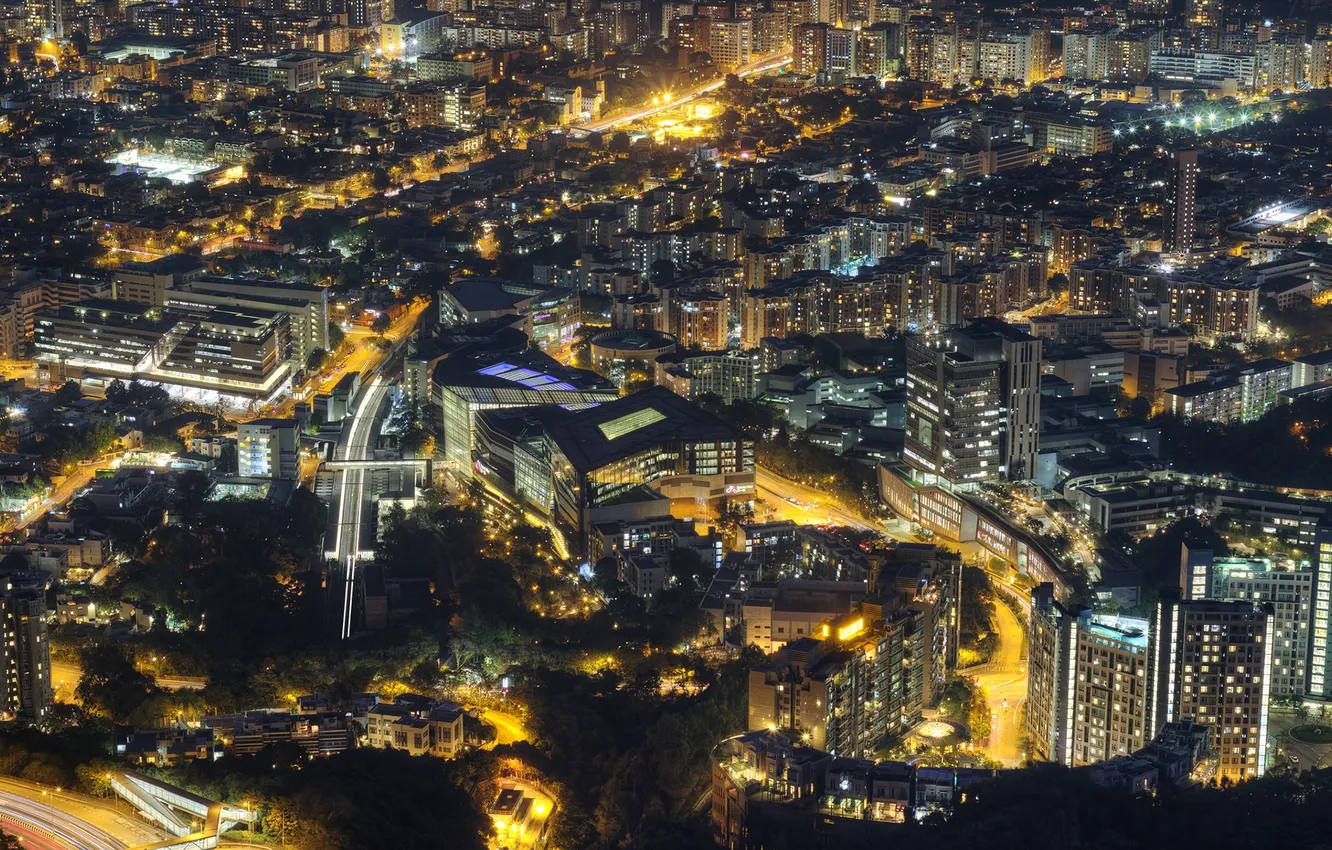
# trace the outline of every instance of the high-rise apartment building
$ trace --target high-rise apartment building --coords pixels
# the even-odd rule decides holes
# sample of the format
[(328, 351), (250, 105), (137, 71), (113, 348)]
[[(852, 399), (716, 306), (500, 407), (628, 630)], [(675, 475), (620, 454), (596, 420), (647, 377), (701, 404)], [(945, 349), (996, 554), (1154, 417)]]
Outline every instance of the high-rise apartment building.
[(1194, 29), (1219, 27), (1224, 13), (1224, 5), (1222, 0), (1188, 0), (1186, 7), (1186, 17), (1190, 27)]
[(826, 69), (828, 61), (827, 54), (829, 24), (812, 22), (796, 25), (793, 31), (793, 55), (792, 70), (799, 74), (815, 74)]
[(1171, 253), (1188, 253), (1192, 250), (1196, 233), (1196, 187), (1199, 168), (1197, 150), (1181, 150), (1172, 152), (1170, 171), (1168, 181), (1163, 240), (1165, 251)]
[(1310, 683), (1314, 645), (1313, 634), (1317, 630), (1315, 590), (1319, 580), (1316, 567), (1300, 569), (1281, 569), (1266, 559), (1215, 558), (1212, 550), (1184, 542), (1181, 547), (1181, 595), (1184, 600), (1233, 600), (1270, 604), (1273, 610), (1271, 692), (1274, 698), (1292, 698), (1304, 695)]
[(1159, 28), (1147, 26), (1121, 30), (1108, 39), (1106, 62), (1106, 76), (1111, 80), (1127, 82), (1141, 82), (1149, 76), (1152, 51), (1158, 49), (1161, 43), (1161, 33)]
[(753, 50), (753, 37), (752, 20), (712, 20), (710, 24), (709, 43), (710, 47), (709, 52), (715, 65), (724, 69), (733, 69), (746, 64), (750, 61)]
[(1162, 595), (1153, 620), (1149, 648), (1152, 670), (1148, 707), (1148, 728), (1154, 731), (1169, 722), (1187, 718), (1210, 727), (1213, 747), (1219, 755), (1217, 779), (1237, 781), (1262, 776), (1267, 762), (1268, 713), (1271, 696), (1274, 641), (1274, 612), (1271, 604), (1235, 601), (1184, 600), (1175, 592)]
[(1096, 614), (1089, 609), (1067, 609), (1055, 599), (1053, 584), (1040, 584), (1032, 593), (1026, 729), (1035, 757), (1076, 767), (1136, 752), (1150, 740), (1154, 731), (1147, 730), (1147, 698), (1149, 675), (1148, 636), (1149, 622), (1145, 619)]
[(64, 28), (64, 5), (63, 0), (26, 0), (25, 11), (29, 27), (33, 35), (45, 40), (64, 38)]
[(1084, 79), (1099, 80), (1107, 76), (1109, 45), (1112, 36), (1109, 27), (1099, 27), (1066, 33), (1063, 41), (1062, 54), (1063, 76), (1069, 79), (1080, 80)]
[(15, 717), (37, 720), (46, 715), (53, 702), (50, 661), (50, 650), (47, 632), (46, 592), (47, 574), (43, 572), (30, 573), (12, 573), (0, 577), (0, 654), (4, 667), (4, 703), (0, 716)]
[(1227, 558), (1215, 560), (1212, 569), (1215, 598), (1269, 604), (1273, 609), (1272, 638), (1271, 694), (1273, 698), (1288, 699), (1304, 696), (1306, 683), (1315, 572), (1312, 568), (1287, 570), (1278, 568), (1269, 560)]
[(905, 29), (902, 25), (893, 23), (876, 23), (860, 31), (859, 36), (858, 59), (861, 73), (882, 79), (895, 76), (904, 69), (905, 53)]
[(790, 728), (833, 754), (859, 758), (873, 752), (885, 737), (906, 731), (941, 699), (948, 674), (956, 665), (961, 560), (930, 545), (902, 544), (886, 553), (876, 553), (869, 584), (872, 591), (855, 613), (830, 618), (815, 638), (804, 637), (788, 644), (774, 662), (753, 668), (750, 675), (749, 728)]
[(1329, 652), (1329, 631), (1332, 627), (1332, 569), (1332, 525), (1320, 525), (1315, 535), (1314, 551), (1311, 559), (1314, 572), (1313, 587), (1314, 592), (1312, 604), (1305, 694), (1316, 699), (1332, 699), (1332, 659)]
[[(975, 77), (997, 82), (1011, 80), (1027, 86), (1046, 80), (1049, 60), (1049, 33), (1039, 29), (1024, 32), (1001, 33), (980, 39), (975, 43)], [(959, 66), (959, 71), (965, 70), (963, 66)]]
[(1039, 377), (1042, 352), (1041, 341), (994, 317), (975, 319), (969, 327), (910, 338), (907, 349), (907, 406), (904, 456), (908, 464), (920, 473), (958, 485), (973, 485), (1002, 479), (1021, 480), (1034, 475), (1038, 445), (1040, 413)]

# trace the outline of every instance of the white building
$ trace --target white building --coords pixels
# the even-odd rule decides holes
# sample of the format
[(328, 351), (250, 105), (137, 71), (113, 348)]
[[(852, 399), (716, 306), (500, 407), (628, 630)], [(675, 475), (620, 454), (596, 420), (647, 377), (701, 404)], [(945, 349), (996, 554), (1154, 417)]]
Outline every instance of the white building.
[(299, 478), (299, 424), (297, 420), (269, 418), (240, 424), (238, 428), (238, 474), (243, 477), (295, 480)]

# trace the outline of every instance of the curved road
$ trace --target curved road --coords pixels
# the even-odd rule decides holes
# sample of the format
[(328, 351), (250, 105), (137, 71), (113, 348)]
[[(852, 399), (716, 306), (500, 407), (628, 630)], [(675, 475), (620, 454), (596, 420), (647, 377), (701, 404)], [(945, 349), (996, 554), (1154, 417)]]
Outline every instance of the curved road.
[(125, 845), (105, 832), (52, 806), (6, 791), (0, 791), (0, 826), (7, 827), (13, 824), (17, 830), (33, 836), (40, 846), (55, 848), (60, 850), (122, 850)]
[[(8, 797), (0, 799), (0, 819), (15, 811), (10, 798), (22, 800), (72, 820), (92, 834), (111, 839), (116, 847), (133, 846), (155, 843), (165, 838), (166, 834), (133, 814), (117, 802), (68, 791), (56, 791), (35, 783), (6, 777), (0, 779), (0, 791)], [(62, 850), (68, 850), (67, 846), (61, 845)]]
[(1025, 629), (1012, 609), (998, 599), (994, 605), (996, 630), (999, 637), (999, 647), (991, 663), (973, 667), (961, 672), (975, 678), (979, 686), (985, 691), (991, 712), (991, 734), (986, 749), (989, 755), (1010, 768), (1020, 764), (1022, 755), (1019, 743), (1022, 733), (1019, 723), (1021, 706), (1026, 698), (1028, 683), (1028, 671), (1024, 655), (1026, 643)]

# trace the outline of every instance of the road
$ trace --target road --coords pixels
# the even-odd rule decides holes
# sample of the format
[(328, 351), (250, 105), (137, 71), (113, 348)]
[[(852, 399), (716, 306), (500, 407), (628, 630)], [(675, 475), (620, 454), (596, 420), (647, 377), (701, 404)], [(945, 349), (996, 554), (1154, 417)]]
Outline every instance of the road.
[(1012, 609), (1001, 601), (995, 601), (995, 624), (1000, 644), (992, 662), (965, 670), (966, 675), (973, 676), (986, 695), (991, 711), (991, 733), (986, 752), (1007, 767), (1017, 767), (1023, 758), (1019, 742), (1022, 735), (1020, 724), (1020, 709), (1026, 698), (1028, 682), (1027, 663), (1025, 659), (1026, 635), (1025, 630)]
[(888, 534), (887, 528), (871, 524), (858, 514), (833, 501), (829, 493), (810, 486), (791, 481), (761, 467), (756, 467), (756, 485), (758, 498), (762, 499), (779, 519), (791, 520), (800, 524), (830, 524), (846, 526)]
[[(364, 485), (365, 469), (347, 469), (342, 471), (335, 505), (330, 505), (330, 516), (337, 516), (333, 551), (343, 573), (336, 586), (341, 593), (337, 596), (340, 638), (349, 638), (353, 632), (355, 588), (362, 549), (362, 529), (369, 501)], [(375, 437), (389, 386), (385, 378), (377, 373), (361, 391), (360, 399), (344, 424), (342, 439), (335, 450), (335, 460), (371, 460)]]
[(1280, 739), (1280, 748), (1288, 760), (1290, 756), (1298, 757), (1298, 763), (1293, 766), (1298, 771), (1302, 771), (1332, 767), (1332, 744), (1313, 744), (1297, 741), (1287, 734), (1292, 727), (1309, 724), (1327, 724), (1327, 719), (1320, 719), (1316, 711), (1305, 719), (1300, 719), (1292, 709), (1272, 709), (1269, 716), (1270, 734)]
[(11, 798), (21, 798), (32, 804), (54, 810), (60, 815), (77, 821), (92, 834), (101, 833), (116, 843), (112, 846), (136, 846), (159, 841), (167, 837), (165, 833), (132, 813), (125, 805), (115, 800), (93, 797), (66, 790), (54, 789), (23, 780), (0, 777), (0, 812), (11, 812)]
[[(700, 84), (684, 92), (672, 95), (663, 103), (642, 107), (626, 113), (618, 113), (572, 128), (576, 131), (600, 132), (637, 121), (668, 110), (677, 108), (682, 105), (720, 88), (725, 84), (725, 77), (706, 83)], [(734, 73), (741, 78), (774, 70), (791, 63), (791, 51), (786, 51), (781, 53), (769, 54), (740, 67)]]
[[(353, 372), (368, 375), (381, 368), (397, 348), (385, 351), (377, 343), (380, 336), (369, 328), (361, 325), (353, 325), (345, 331), (348, 342), (354, 346), (352, 352), (324, 377), (317, 376), (294, 391), (292, 396), (278, 408), (278, 415), (289, 416), (297, 401), (308, 401), (317, 393), (329, 393), (344, 376)], [(384, 339), (399, 344), (414, 333), (421, 315), (430, 305), (429, 300), (416, 300), (393, 323), (384, 335)]]
[[(5, 790), (0, 790), (0, 825), (7, 827), (17, 822), (18, 831), (24, 834), (26, 846), (30, 839), (35, 842), (32, 846), (62, 850), (121, 850), (127, 843), (87, 820), (84, 816), (105, 818), (106, 810), (86, 804), (68, 792), (42, 791), (5, 781), (0, 784)], [(160, 840), (160, 836), (147, 833), (147, 841)], [(113, 816), (128, 820), (127, 815), (114, 811)], [(143, 843), (143, 838), (131, 838), (136, 843)], [(78, 815), (68, 812), (72, 808), (78, 811)]]
[(68, 475), (38, 504), (22, 515), (16, 524), (15, 529), (22, 529), (44, 518), (50, 511), (64, 506), (80, 491), (89, 484), (95, 474), (97, 464), (81, 465), (72, 473)]
[[(67, 702), (74, 702), (74, 690), (83, 672), (77, 662), (51, 661), (52, 684), (58, 701)], [(203, 690), (208, 682), (205, 677), (171, 676), (159, 676), (154, 678), (157, 686), (169, 691), (188, 690)]]
[(482, 711), (483, 719), (496, 728), (497, 734), (495, 745), (502, 745), (515, 743), (527, 739), (528, 734), (520, 719), (510, 713), (488, 709)]

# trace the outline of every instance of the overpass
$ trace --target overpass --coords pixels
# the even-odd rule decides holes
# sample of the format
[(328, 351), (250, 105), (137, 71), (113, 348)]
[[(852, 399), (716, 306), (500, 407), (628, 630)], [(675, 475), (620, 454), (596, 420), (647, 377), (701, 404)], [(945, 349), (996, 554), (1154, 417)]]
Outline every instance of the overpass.
[(330, 470), (346, 470), (350, 469), (365, 470), (396, 468), (409, 468), (414, 467), (417, 471), (417, 484), (429, 483), (432, 479), (433, 473), (433, 458), (418, 458), (416, 459), (381, 460), (354, 460), (346, 459), (325, 461), (322, 466)]
[(215, 802), (133, 771), (116, 771), (111, 774), (111, 787), (117, 795), (135, 807), (141, 815), (157, 824), (176, 838), (139, 846), (128, 850), (216, 850), (221, 834), (240, 824), (253, 824), (257, 819), (257, 812), (241, 807)]

